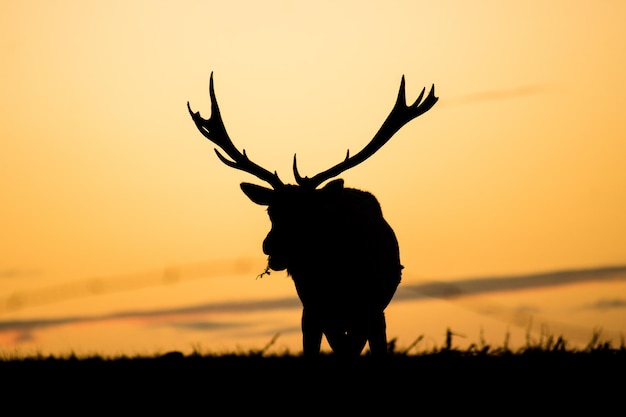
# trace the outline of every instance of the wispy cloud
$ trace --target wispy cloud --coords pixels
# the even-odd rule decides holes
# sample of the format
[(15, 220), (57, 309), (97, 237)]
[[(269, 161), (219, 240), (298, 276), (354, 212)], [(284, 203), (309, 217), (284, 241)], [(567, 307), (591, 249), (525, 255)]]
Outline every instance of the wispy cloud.
[(41, 274), (41, 271), (34, 269), (7, 268), (0, 270), (0, 279), (6, 279), (25, 278), (29, 278), (37, 276)]
[[(72, 299), (78, 299), (106, 294), (133, 291), (153, 287), (174, 284), (180, 282), (243, 274), (251, 274), (262, 271), (262, 266), (258, 266), (258, 261), (247, 258), (216, 260), (200, 263), (174, 266), (148, 271), (106, 277), (98, 276), (51, 286), (43, 286), (39, 288), (27, 291), (16, 291), (6, 296), (0, 298), (0, 314), (38, 306), (62, 302)], [(11, 278), (25, 275), (25, 270), (7, 269), (0, 272), (0, 277)]]
[(556, 271), (543, 273), (508, 276), (501, 276), (483, 277), (442, 282), (434, 281), (418, 284), (402, 285), (396, 298), (405, 299), (414, 299), (422, 297), (441, 298), (450, 298), (495, 292), (512, 291), (543, 288), (587, 282), (596, 282), (614, 280), (626, 281), (626, 266), (613, 266), (600, 268)]
[[(157, 319), (167, 317), (186, 316), (194, 314), (227, 313), (247, 313), (285, 309), (301, 308), (300, 302), (295, 296), (293, 297), (264, 300), (253, 300), (238, 302), (210, 303), (174, 308), (126, 311), (99, 315), (71, 316), (59, 318), (0, 321), (0, 331), (15, 330), (27, 330), (71, 324), (116, 320), (139, 319)], [(212, 326), (205, 323), (204, 326)]]
[(591, 304), (586, 305), (584, 308), (589, 309), (602, 310), (619, 309), (626, 308), (626, 299), (622, 298), (615, 298), (613, 299), (601, 299)]
[[(288, 309), (301, 308), (300, 302), (295, 295), (291, 297), (264, 300), (251, 300), (239, 302), (210, 303), (176, 308), (125, 311), (99, 315), (71, 316), (51, 319), (39, 318), (24, 320), (12, 320), (0, 321), (0, 332), (7, 331), (32, 331), (52, 327), (72, 324), (87, 323), (115, 320), (144, 319), (157, 319), (183, 317), (200, 314), (222, 313), (250, 313)], [(188, 322), (183, 326), (209, 328), (227, 327), (222, 320), (213, 322), (204, 321), (200, 322)], [(227, 326), (233, 327), (234, 323)]]
[[(522, 290), (539, 289), (594, 282), (621, 281), (626, 281), (626, 266), (617, 266), (580, 270), (570, 270), (545, 273), (502, 277), (488, 277), (442, 282), (432, 282), (405, 286), (399, 291), (398, 298), (410, 300), (422, 297), (426, 297), (450, 300), (458, 306), (521, 328), (529, 329), (533, 322), (541, 324), (540, 331), (547, 325), (550, 331), (583, 342), (588, 341), (594, 330), (581, 325), (556, 321), (542, 316), (542, 311), (537, 306), (524, 304), (513, 307), (500, 304), (493, 298), (477, 297), (481, 295), (499, 292), (508, 293)], [(626, 307), (626, 299), (612, 299), (610, 300), (600, 300), (585, 308), (601, 309), (605, 310)], [(602, 329), (603, 337), (614, 340), (619, 340), (620, 335), (610, 330)]]
[[(294, 292), (294, 296), (262, 300), (245, 300), (238, 302), (206, 303), (183, 307), (146, 310), (132, 310), (100, 315), (70, 316), (59, 318), (37, 318), (26, 320), (10, 320), (0, 321), (0, 332), (30, 332), (40, 329), (72, 324), (116, 320), (141, 319), (171, 319), (174, 326), (201, 329), (213, 329), (246, 325), (240, 322), (228, 323), (221, 321), (189, 321), (185, 318), (191, 315), (218, 313), (246, 314), (289, 309), (301, 309), (301, 304)], [(450, 299), (496, 292), (505, 292), (550, 287), (587, 282), (597, 282), (613, 280), (626, 281), (626, 266), (609, 267), (579, 270), (571, 270), (513, 276), (502, 276), (465, 279), (442, 282), (430, 282), (418, 284), (401, 284), (393, 301), (417, 301), (421, 299), (432, 298)], [(626, 308), (626, 299), (614, 299), (612, 300), (600, 300), (589, 308)], [(537, 309), (532, 306), (523, 306), (515, 314), (527, 313)], [(497, 305), (490, 308), (499, 308)], [(483, 313), (489, 313), (486, 309)]]

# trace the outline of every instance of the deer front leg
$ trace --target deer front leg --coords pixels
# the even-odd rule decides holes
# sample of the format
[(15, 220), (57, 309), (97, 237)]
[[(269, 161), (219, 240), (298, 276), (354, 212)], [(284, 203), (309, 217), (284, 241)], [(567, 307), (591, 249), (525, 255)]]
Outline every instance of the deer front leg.
[(372, 356), (383, 356), (387, 354), (386, 322), (384, 312), (379, 312), (371, 316), (367, 324), (367, 331), (370, 349)]
[(314, 356), (319, 355), (321, 347), (322, 333), (322, 327), (319, 315), (305, 308), (303, 310), (301, 323), (303, 338), (303, 352), (304, 356)]

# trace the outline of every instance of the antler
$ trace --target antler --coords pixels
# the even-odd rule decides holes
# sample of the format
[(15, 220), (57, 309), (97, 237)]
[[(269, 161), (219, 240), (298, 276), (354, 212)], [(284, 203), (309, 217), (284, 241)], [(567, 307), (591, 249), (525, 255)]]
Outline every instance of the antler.
[(262, 180), (266, 181), (275, 189), (284, 185), (278, 176), (276, 172), (272, 173), (251, 161), (247, 156), (244, 149), (242, 153), (237, 149), (227, 134), (220, 112), (214, 91), (213, 78), (213, 74), (211, 71), (210, 82), (211, 115), (208, 120), (201, 117), (199, 112), (192, 112), (189, 102), (186, 103), (190, 114), (198, 129), (204, 136), (223, 150), (232, 160), (227, 159), (216, 149), (214, 149), (219, 159), (225, 164), (229, 166), (252, 174)]
[(424, 95), (425, 89), (424, 87), (419, 96), (411, 106), (406, 106), (405, 79), (403, 74), (401, 81), (400, 87), (396, 103), (387, 118), (369, 144), (364, 147), (360, 152), (351, 157), (348, 150), (345, 160), (323, 172), (317, 174), (312, 178), (304, 177), (303, 179), (299, 174), (297, 168), (296, 156), (294, 155), (293, 169), (296, 182), (301, 186), (303, 186), (315, 188), (323, 182), (338, 175), (342, 172), (359, 164), (371, 156), (383, 146), (401, 128), (410, 121), (431, 109), (438, 100), (434, 93), (434, 84), (427, 97), (420, 103)]

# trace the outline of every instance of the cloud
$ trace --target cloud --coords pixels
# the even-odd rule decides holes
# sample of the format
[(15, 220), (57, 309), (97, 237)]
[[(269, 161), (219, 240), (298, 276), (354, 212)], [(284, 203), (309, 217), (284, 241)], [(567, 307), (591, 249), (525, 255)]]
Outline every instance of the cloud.
[[(238, 258), (234, 259), (216, 260), (199, 263), (174, 266), (148, 271), (105, 277), (93, 277), (52, 286), (42, 287), (27, 291), (17, 291), (4, 297), (0, 297), (0, 314), (38, 306), (62, 302), (72, 299), (77, 299), (115, 293), (138, 290), (151, 287), (175, 284), (179, 282), (227, 276), (246, 275), (263, 270), (257, 260), (249, 258)], [(11, 278), (25, 275), (25, 271), (14, 269), (7, 269), (0, 272), (0, 278)], [(32, 270), (31, 275), (39, 272)]]
[[(486, 277), (440, 282), (429, 282), (417, 284), (401, 284), (393, 301), (413, 301), (429, 298), (451, 299), (502, 291), (513, 291), (589, 282), (597, 282), (611, 280), (626, 280), (626, 266), (616, 266), (579, 270), (569, 270), (527, 275)], [(39, 329), (81, 323), (89, 323), (109, 320), (146, 319), (183, 318), (193, 314), (228, 313), (253, 313), (289, 309), (301, 309), (301, 303), (295, 294), (291, 297), (286, 297), (262, 300), (246, 300), (238, 302), (208, 303), (172, 308), (145, 310), (131, 310), (101, 315), (83, 316), (71, 316), (51, 319), (39, 318), (27, 320), (14, 320), (0, 321), (0, 332), (16, 331), (21, 332), (31, 332)], [(239, 322), (233, 323), (225, 323), (221, 321), (183, 321), (179, 320), (167, 324), (204, 330), (247, 325)], [(626, 300), (615, 299), (613, 300), (601, 300), (590, 308), (626, 308)], [(533, 306), (525, 306), (523, 310), (527, 313), (533, 310)], [(491, 304), (490, 308), (500, 308)], [(515, 314), (522, 314), (521, 310)]]
[(248, 325), (244, 323), (232, 322), (223, 322), (201, 321), (185, 321), (183, 322), (176, 322), (171, 324), (172, 327), (200, 331), (216, 330), (224, 328), (245, 327)]
[(436, 281), (417, 284), (403, 285), (398, 289), (397, 299), (415, 299), (423, 297), (451, 299), (457, 297), (482, 294), (496, 292), (513, 291), (552, 287), (587, 282), (595, 282), (611, 280), (626, 280), (626, 266), (612, 266), (608, 267), (587, 269), (557, 271), (544, 273), (506, 276), (483, 277), (442, 282)]
[[(164, 309), (125, 311), (99, 315), (72, 316), (60, 318), (49, 319), (39, 318), (27, 320), (16, 320), (0, 321), (0, 332), (13, 331), (32, 331), (44, 328), (81, 323), (89, 323), (113, 320), (122, 320), (147, 318), (152, 319), (172, 318), (178, 316), (183, 317), (194, 314), (227, 313), (246, 313), (286, 309), (301, 308), (301, 304), (295, 295), (290, 297), (262, 300), (252, 300), (236, 302), (212, 303)], [(188, 322), (182, 326), (209, 329), (222, 328), (228, 326), (223, 322)], [(230, 323), (230, 327), (243, 325), (240, 323)]]
[(33, 269), (8, 268), (0, 270), (0, 279), (28, 278), (34, 277), (40, 275), (41, 273), (39, 270)]
[(619, 309), (626, 308), (626, 299), (614, 298), (616, 299), (600, 299), (594, 303), (588, 305), (583, 308), (589, 309), (604, 310), (615, 309)]
[[(534, 305), (523, 304), (513, 308), (498, 303), (494, 298), (467, 297), (499, 292), (512, 292), (522, 290), (537, 289), (593, 282), (618, 281), (626, 281), (626, 266), (618, 266), (580, 270), (568, 270), (545, 273), (500, 277), (486, 277), (444, 282), (430, 282), (404, 286), (398, 291), (397, 300), (414, 300), (427, 297), (450, 300), (458, 306), (482, 315), (522, 328), (540, 333), (549, 328), (550, 332), (583, 342), (588, 341), (593, 331), (585, 326), (552, 320), (542, 315), (542, 311)], [(588, 308), (605, 309), (626, 307), (626, 300), (622, 299), (599, 300)], [(619, 340), (620, 334), (604, 329), (602, 336), (608, 340)], [(531, 329), (532, 323), (541, 323), (539, 328)]]

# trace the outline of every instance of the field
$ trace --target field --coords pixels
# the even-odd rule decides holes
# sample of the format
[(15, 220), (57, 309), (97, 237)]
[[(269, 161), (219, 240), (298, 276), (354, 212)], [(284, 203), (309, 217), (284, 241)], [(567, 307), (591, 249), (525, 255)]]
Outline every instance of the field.
[(296, 354), (269, 355), (263, 350), (241, 353), (195, 353), (187, 356), (174, 352), (152, 357), (55, 357), (49, 356), (5, 357), (0, 360), (3, 405), (9, 407), (13, 403), (23, 411), (62, 411), (68, 414), (119, 413), (125, 415), (154, 413), (232, 415), (255, 413), (320, 415), (325, 414), (370, 414), (374, 412), (420, 414), (433, 413), (448, 415), (452, 412), (490, 414), (562, 414), (568, 411), (619, 414), (624, 412), (626, 387), (626, 346), (616, 347), (594, 340), (583, 350), (570, 350), (561, 338), (549, 338), (536, 345), (530, 345), (518, 351), (484, 346), (461, 351), (445, 346), (429, 352), (399, 352), (392, 349), (387, 358), (376, 359), (366, 353), (352, 360), (342, 360), (328, 353), (311, 360)]

